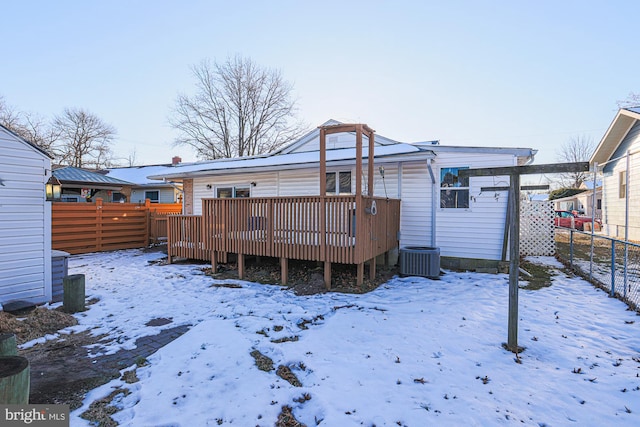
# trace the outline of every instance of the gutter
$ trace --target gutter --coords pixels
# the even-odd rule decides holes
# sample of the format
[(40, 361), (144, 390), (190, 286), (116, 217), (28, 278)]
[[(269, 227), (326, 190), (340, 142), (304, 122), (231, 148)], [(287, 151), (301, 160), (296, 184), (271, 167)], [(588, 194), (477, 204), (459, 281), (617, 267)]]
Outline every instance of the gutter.
[(432, 158), (427, 158), (427, 169), (428, 169), (432, 184), (431, 186), (432, 190), (431, 217), (431, 247), (436, 248), (436, 216), (437, 212), (436, 205), (437, 200), (436, 183), (435, 175), (434, 174), (431, 163), (432, 163)]

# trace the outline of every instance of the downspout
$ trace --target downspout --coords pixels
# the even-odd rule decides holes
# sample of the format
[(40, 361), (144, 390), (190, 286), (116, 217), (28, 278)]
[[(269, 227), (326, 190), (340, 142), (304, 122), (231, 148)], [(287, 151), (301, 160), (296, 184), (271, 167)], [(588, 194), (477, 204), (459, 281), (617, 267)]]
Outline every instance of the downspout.
[(432, 183), (432, 191), (431, 200), (432, 198), (431, 207), (431, 247), (436, 248), (436, 204), (437, 198), (436, 185), (436, 181), (435, 176), (431, 164), (432, 159), (427, 159), (427, 166)]

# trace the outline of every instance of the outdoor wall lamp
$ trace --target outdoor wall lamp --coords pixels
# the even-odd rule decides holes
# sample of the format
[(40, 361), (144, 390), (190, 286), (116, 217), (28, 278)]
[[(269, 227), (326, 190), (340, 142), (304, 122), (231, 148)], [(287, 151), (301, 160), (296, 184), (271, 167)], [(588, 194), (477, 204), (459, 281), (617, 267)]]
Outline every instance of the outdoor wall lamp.
[(208, 190), (212, 189), (212, 185), (211, 184), (207, 184), (206, 187)]
[(46, 201), (59, 201), (61, 198), (61, 184), (59, 180), (55, 177), (51, 176), (45, 185)]
[(252, 187), (254, 187), (258, 184), (254, 181), (250, 183)]

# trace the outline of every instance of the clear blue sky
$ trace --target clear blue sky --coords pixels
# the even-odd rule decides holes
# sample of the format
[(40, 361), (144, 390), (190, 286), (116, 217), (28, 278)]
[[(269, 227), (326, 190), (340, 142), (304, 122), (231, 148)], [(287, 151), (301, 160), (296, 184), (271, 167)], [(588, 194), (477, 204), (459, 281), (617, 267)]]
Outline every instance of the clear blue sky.
[(445, 145), (510, 146), (538, 148), (537, 163), (555, 163), (559, 146), (574, 136), (588, 136), (598, 143), (617, 111), (616, 101), (640, 90), (637, 38), (640, 1), (584, 1), (417, 1), (276, 1), (85, 1), (6, 1), (2, 3), (0, 93), (11, 106), (51, 117), (69, 106), (88, 109), (118, 130), (114, 151), (124, 159), (135, 150), (138, 164), (168, 163), (173, 155), (181, 155), (184, 161), (196, 160), (189, 148), (171, 146), (175, 134), (166, 121), (178, 92), (190, 93), (195, 87), (190, 67), (206, 58), (223, 61), (229, 55), (241, 54), (266, 67), (278, 68), (293, 85), (301, 119), (314, 127), (331, 118), (343, 121), (367, 123), (380, 134), (404, 142), (438, 139)]

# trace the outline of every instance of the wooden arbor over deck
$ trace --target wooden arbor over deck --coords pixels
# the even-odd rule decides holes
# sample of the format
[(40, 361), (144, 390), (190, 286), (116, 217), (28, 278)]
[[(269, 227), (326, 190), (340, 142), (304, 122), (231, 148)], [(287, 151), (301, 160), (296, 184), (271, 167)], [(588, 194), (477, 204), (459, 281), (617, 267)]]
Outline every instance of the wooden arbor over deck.
[[(295, 259), (324, 262), (324, 285), (331, 287), (331, 263), (355, 264), (357, 268), (357, 284), (361, 285), (364, 278), (364, 263), (369, 262), (371, 279), (375, 276), (376, 257), (398, 246), (400, 200), (373, 197), (374, 169), (374, 131), (364, 124), (342, 124), (320, 127), (320, 196), (267, 197), (228, 199), (203, 199), (203, 216), (170, 216), (168, 231), (168, 250), (169, 262), (175, 257), (211, 260), (213, 267), (230, 252), (238, 255), (238, 274), (242, 280), (244, 273), (245, 255), (280, 257), (282, 283), (287, 284), (288, 259)], [(345, 132), (356, 132), (356, 158), (355, 195), (341, 196), (326, 196), (326, 135)], [(367, 194), (363, 196), (363, 135), (368, 138)]]

